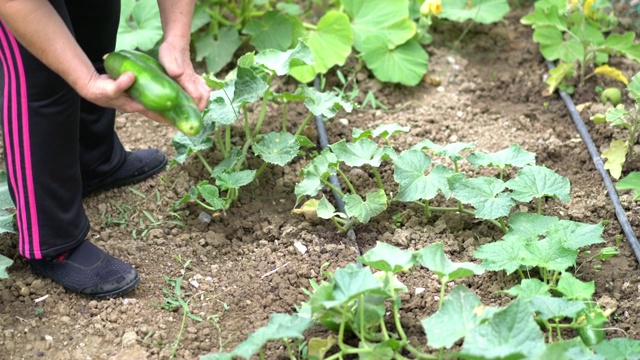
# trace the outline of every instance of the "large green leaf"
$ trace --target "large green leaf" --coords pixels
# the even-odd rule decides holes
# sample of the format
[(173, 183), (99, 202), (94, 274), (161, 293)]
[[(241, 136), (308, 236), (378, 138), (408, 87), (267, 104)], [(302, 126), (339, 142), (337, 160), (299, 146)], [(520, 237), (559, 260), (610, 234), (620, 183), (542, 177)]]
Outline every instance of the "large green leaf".
[(385, 82), (399, 83), (403, 85), (414, 86), (420, 82), (428, 69), (428, 55), (418, 41), (411, 39), (404, 43), (394, 47), (390, 47), (385, 44), (380, 36), (377, 35), (364, 38), (361, 48), (362, 56), (367, 66), (374, 74), (378, 80)]
[(278, 75), (281, 76), (288, 74), (292, 69), (313, 63), (313, 56), (311, 51), (304, 43), (300, 43), (293, 49), (282, 51), (271, 49), (263, 51), (256, 55), (254, 59), (255, 63), (264, 66), (273, 71)]
[(13, 264), (13, 260), (10, 259), (0, 254), (0, 279), (7, 279), (8, 277), (7, 268), (11, 266)]
[(194, 37), (193, 42), (195, 50), (196, 61), (200, 61), (204, 59), (207, 67), (207, 71), (216, 74), (224, 67), (231, 62), (236, 50), (241, 46), (242, 42), (237, 30), (233, 27), (222, 27), (215, 37), (208, 32)]
[(497, 312), (486, 322), (472, 329), (465, 338), (461, 354), (464, 358), (483, 359), (511, 359), (532, 358), (544, 351), (545, 347), (544, 337), (539, 327), (531, 316), (528, 303), (520, 300), (516, 300), (503, 309)]
[(295, 39), (293, 38), (294, 20), (290, 17), (286, 16), (281, 11), (267, 11), (262, 17), (250, 20), (244, 27), (243, 32), (251, 36), (250, 42), (254, 47), (260, 51), (268, 49), (274, 49), (284, 51), (290, 48)]
[(259, 143), (253, 145), (253, 151), (267, 163), (283, 166), (293, 160), (297, 155), (300, 146), (295, 135), (285, 132), (277, 133), (273, 132), (264, 135)]
[[(313, 56), (313, 60), (315, 64), (296, 67), (291, 71), (291, 75), (299, 81), (305, 83), (312, 81), (317, 74), (324, 74), (331, 68), (336, 65), (340, 66), (344, 64), (346, 60), (351, 53), (354, 40), (353, 31), (348, 17), (343, 13), (333, 11), (329, 11), (319, 21), (316, 29), (309, 32), (303, 41), (309, 48)], [(331, 52), (326, 50), (331, 48)]]
[(444, 300), (441, 307), (436, 313), (422, 321), (422, 325), (427, 335), (427, 341), (429, 346), (436, 348), (450, 348), (459, 340), (466, 336), (471, 330), (480, 324), (481, 318), (476, 315), (477, 308), (483, 305), (480, 300), (471, 290), (463, 286), (456, 286)]
[(389, 152), (393, 150), (387, 146), (381, 147), (373, 140), (366, 138), (354, 143), (348, 142), (343, 139), (336, 143), (329, 145), (330, 148), (336, 156), (338, 160), (344, 162), (347, 166), (358, 167), (364, 165), (369, 165), (373, 167), (379, 167), (383, 160), (390, 158)]
[(414, 150), (406, 150), (399, 154), (397, 158), (393, 160), (394, 164), (394, 180), (398, 183), (399, 188), (395, 199), (404, 202), (409, 202), (419, 200), (429, 200), (435, 198), (440, 190), (447, 199), (451, 196), (447, 180), (447, 176), (452, 175), (454, 171), (445, 166), (438, 164), (426, 175), (425, 174), (431, 165), (431, 160), (429, 156), (422, 151)]
[(484, 269), (479, 265), (469, 262), (454, 262), (447, 258), (444, 252), (443, 243), (439, 242), (425, 247), (415, 252), (415, 256), (420, 264), (436, 274), (443, 282), (446, 282), (460, 278), (467, 277), (473, 275), (480, 275), (484, 273)]
[(122, 6), (116, 46), (116, 50), (125, 49), (139, 49), (144, 51), (152, 49), (161, 38), (163, 34), (158, 5), (156, 0), (126, 0), (122, 2)]
[(530, 152), (525, 150), (517, 144), (512, 144), (509, 148), (493, 153), (486, 153), (479, 151), (472, 152), (467, 158), (468, 162), (475, 167), (494, 166), (503, 169), (509, 166), (523, 167), (527, 165), (535, 165), (535, 153)]
[(520, 170), (516, 178), (507, 181), (506, 186), (513, 190), (512, 197), (518, 201), (524, 202), (528, 202), (535, 198), (554, 197), (565, 203), (570, 202), (570, 184), (568, 179), (558, 174), (552, 170), (543, 166), (528, 166)]
[(476, 217), (484, 219), (495, 219), (508, 216), (515, 203), (508, 193), (503, 192), (507, 186), (502, 180), (492, 177), (487, 177), (467, 178), (462, 174), (458, 173), (447, 178), (449, 186), (453, 193), (454, 197), (464, 203), (471, 204), (476, 210)]
[(360, 262), (375, 269), (383, 271), (389, 271), (395, 273), (401, 271), (408, 270), (415, 266), (416, 262), (411, 251), (398, 248), (389, 244), (381, 242), (377, 242), (375, 247), (357, 259)]
[(346, 0), (342, 1), (345, 11), (352, 21), (352, 26), (355, 36), (355, 41), (354, 45), (358, 51), (363, 51), (363, 44), (366, 39), (373, 36), (383, 43), (379, 45), (388, 48), (393, 48), (406, 42), (414, 36), (416, 32), (416, 26), (414, 22), (409, 19), (409, 4), (408, 0)]
[(442, 2), (442, 11), (440, 15), (441, 18), (459, 22), (462, 22), (470, 20), (474, 22), (486, 24), (497, 22), (503, 18), (509, 11), (509, 6), (507, 0), (447, 0)]
[(383, 212), (388, 207), (388, 201), (385, 192), (381, 189), (376, 191), (367, 193), (364, 200), (357, 194), (348, 194), (344, 196), (345, 210), (348, 216), (357, 218), (362, 223), (367, 223), (371, 218), (376, 216)]

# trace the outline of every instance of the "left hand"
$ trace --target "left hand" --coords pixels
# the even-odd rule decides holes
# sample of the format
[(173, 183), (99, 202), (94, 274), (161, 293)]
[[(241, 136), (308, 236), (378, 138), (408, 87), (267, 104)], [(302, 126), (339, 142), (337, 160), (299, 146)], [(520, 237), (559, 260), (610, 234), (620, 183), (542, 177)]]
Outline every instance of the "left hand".
[(209, 100), (211, 90), (207, 85), (204, 79), (195, 73), (190, 57), (189, 44), (177, 46), (170, 42), (164, 41), (159, 48), (159, 60), (169, 75), (176, 80), (179, 84), (194, 100), (200, 111), (204, 110)]

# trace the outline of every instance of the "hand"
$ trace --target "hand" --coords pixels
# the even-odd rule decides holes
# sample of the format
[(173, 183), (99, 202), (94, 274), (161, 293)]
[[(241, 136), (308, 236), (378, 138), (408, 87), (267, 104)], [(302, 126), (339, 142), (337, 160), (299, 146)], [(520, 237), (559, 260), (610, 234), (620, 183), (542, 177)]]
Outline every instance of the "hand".
[(190, 57), (189, 47), (188, 43), (182, 46), (177, 46), (170, 42), (166, 41), (159, 47), (159, 60), (169, 75), (176, 80), (179, 84), (194, 100), (200, 111), (204, 110), (208, 102), (211, 90), (206, 84), (205, 80), (200, 76), (195, 73)]
[(126, 113), (140, 113), (146, 117), (161, 123), (169, 123), (161, 114), (148, 110), (138, 102), (129, 96), (125, 91), (135, 82), (135, 76), (130, 72), (126, 72), (117, 79), (113, 80), (107, 75), (102, 75), (95, 73), (86, 84), (80, 95), (89, 101), (104, 107), (113, 108)]

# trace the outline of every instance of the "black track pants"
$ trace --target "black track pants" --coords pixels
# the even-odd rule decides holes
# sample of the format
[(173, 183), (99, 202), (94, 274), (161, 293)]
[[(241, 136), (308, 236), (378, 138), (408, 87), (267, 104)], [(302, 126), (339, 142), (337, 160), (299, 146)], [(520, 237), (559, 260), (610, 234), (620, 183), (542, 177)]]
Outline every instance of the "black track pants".
[[(0, 100), (0, 110), (4, 150), (10, 192), (16, 206), (19, 237), (18, 250), (25, 258), (36, 259), (56, 255), (77, 245), (84, 240), (89, 230), (89, 223), (82, 204), (82, 184), (101, 180), (115, 171), (124, 161), (125, 152), (114, 130), (115, 111), (97, 106), (84, 100), (60, 77), (50, 70), (21, 46), (7, 28), (0, 22)], [(120, 0), (50, 0), (100, 73), (104, 72), (101, 56), (114, 50), (119, 18)]]

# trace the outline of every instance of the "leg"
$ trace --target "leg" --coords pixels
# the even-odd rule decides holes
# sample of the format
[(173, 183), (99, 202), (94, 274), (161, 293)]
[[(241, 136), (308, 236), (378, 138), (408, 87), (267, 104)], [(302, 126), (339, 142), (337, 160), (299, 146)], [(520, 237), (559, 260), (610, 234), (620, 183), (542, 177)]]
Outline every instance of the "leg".
[[(127, 154), (114, 129), (115, 117), (115, 110), (103, 108), (82, 99), (80, 107), (80, 162), (83, 185), (83, 193), (87, 194), (94, 191), (128, 184), (144, 180), (162, 170), (166, 164), (166, 156), (159, 151), (150, 149)], [(78, 42), (100, 73), (104, 73), (103, 56), (108, 53), (114, 51), (120, 15), (120, 0), (98, 0), (94, 1), (78, 0), (66, 0), (67, 7)]]
[[(33, 270), (59, 283), (70, 290), (97, 297), (103, 297), (119, 295), (132, 289), (140, 282), (136, 271), (129, 265), (107, 254), (85, 239), (89, 229), (89, 223), (82, 205), (82, 180), (79, 155), (79, 121), (81, 109), (81, 98), (65, 81), (51, 71), (21, 46), (6, 27), (0, 21), (0, 80), (4, 86), (0, 94), (4, 145), (12, 199), (16, 205), (19, 237), (19, 252), (28, 259)], [(50, 0), (52, 4), (71, 29), (71, 25), (63, 0)]]

